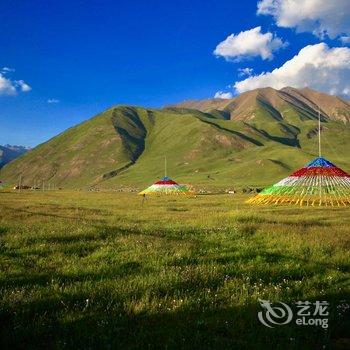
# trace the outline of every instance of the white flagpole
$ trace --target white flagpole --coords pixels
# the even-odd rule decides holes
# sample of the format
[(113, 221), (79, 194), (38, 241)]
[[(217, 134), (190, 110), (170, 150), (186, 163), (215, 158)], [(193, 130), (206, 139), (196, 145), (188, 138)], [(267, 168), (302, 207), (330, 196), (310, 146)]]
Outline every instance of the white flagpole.
[(319, 136), (318, 134), (319, 138), (319, 157), (321, 157), (321, 122), (320, 113), (320, 109), (318, 109), (318, 129), (319, 133), (318, 131)]
[(166, 156), (164, 156), (164, 163), (165, 177), (167, 176), (167, 163)]

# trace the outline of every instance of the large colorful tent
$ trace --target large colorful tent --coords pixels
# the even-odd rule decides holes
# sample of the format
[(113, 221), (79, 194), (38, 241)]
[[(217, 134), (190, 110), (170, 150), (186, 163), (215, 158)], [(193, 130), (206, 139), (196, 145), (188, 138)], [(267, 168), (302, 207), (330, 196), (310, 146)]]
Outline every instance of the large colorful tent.
[(247, 201), (248, 203), (261, 204), (281, 204), (286, 203), (300, 205), (325, 206), (343, 206), (350, 205), (350, 175), (327, 160), (322, 157), (317, 157), (304, 167), (296, 171), (286, 178), (277, 183), (272, 186), (265, 189), (260, 193)]
[(193, 193), (184, 185), (180, 185), (168, 177), (166, 176), (160, 180), (156, 182), (152, 185), (139, 193), (139, 195), (161, 194), (174, 195), (189, 195)]

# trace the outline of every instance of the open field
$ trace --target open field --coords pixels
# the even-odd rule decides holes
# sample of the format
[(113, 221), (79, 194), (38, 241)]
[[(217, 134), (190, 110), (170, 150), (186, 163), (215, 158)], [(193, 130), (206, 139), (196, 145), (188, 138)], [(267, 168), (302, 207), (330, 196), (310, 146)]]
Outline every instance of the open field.
[[(0, 192), (0, 281), (1, 295), (0, 300), (1, 348), (54, 348), (183, 349), (246, 349), (292, 349), (347, 348), (350, 343), (349, 335), (350, 255), (350, 208), (255, 207), (243, 203), (247, 196), (220, 195), (189, 197), (148, 198), (143, 204), (141, 198), (131, 193), (50, 191), (44, 192), (23, 191), (19, 193), (11, 192)], [(267, 328), (258, 322), (259, 298), (284, 302), (290, 305), (299, 300), (318, 301), (327, 300), (330, 304), (329, 328), (290, 324)]]

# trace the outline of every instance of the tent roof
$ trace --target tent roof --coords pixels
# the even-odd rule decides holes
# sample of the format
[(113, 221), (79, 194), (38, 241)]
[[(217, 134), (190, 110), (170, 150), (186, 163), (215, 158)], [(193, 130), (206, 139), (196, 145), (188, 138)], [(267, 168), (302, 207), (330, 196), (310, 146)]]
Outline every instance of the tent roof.
[(284, 203), (304, 205), (350, 205), (350, 175), (323, 157), (317, 157), (302, 168), (296, 171), (289, 176), (283, 179), (277, 183), (265, 189), (260, 193), (254, 197), (249, 199), (247, 203), (262, 204), (279, 204)]
[(320, 157), (314, 159), (314, 160), (310, 162), (304, 167), (296, 171), (289, 176), (297, 176), (295, 177), (304, 176), (314, 176), (319, 175), (328, 176), (332, 176), (349, 177), (350, 175), (346, 173), (346, 172), (339, 168), (329, 161), (324, 158)]
[(335, 167), (335, 165), (326, 159), (322, 157), (317, 157), (306, 165), (306, 167)]
[(176, 195), (181, 194), (186, 195), (191, 194), (191, 193), (187, 187), (179, 184), (173, 180), (166, 176), (159, 180), (155, 182), (155, 183), (139, 193), (140, 195), (153, 194), (163, 194), (172, 195), (170, 194)]
[(155, 184), (162, 185), (179, 185), (176, 182), (169, 178), (169, 177), (166, 176), (164, 177), (160, 180), (156, 182), (155, 183)]

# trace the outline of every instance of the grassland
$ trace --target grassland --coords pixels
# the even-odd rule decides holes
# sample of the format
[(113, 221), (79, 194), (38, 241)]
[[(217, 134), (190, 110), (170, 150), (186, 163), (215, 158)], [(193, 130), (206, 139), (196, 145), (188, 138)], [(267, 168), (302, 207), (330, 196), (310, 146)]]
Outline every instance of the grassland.
[[(0, 192), (0, 280), (1, 296), (0, 300), (1, 348), (30, 348), (180, 349), (295, 349), (346, 348), (349, 344), (349, 323), (350, 261), (350, 208), (252, 207), (242, 203), (248, 197), (223, 195), (188, 197), (150, 198), (143, 202), (136, 194), (105, 192), (75, 192), (55, 191), (39, 192)], [(284, 302), (290, 305), (299, 300), (327, 300), (330, 304), (329, 329), (291, 324), (269, 329), (258, 322), (257, 313), (261, 310), (258, 298)]]

